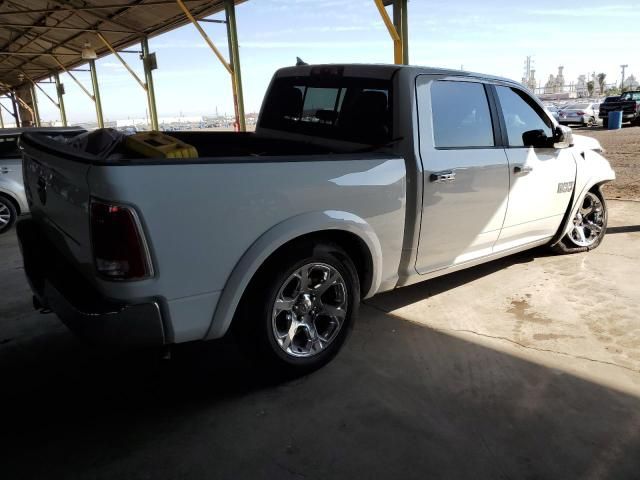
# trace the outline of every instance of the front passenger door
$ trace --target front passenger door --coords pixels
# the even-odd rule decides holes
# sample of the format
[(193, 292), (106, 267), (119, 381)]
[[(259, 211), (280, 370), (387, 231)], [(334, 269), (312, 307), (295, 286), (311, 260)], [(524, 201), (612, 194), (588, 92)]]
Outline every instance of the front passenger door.
[(507, 138), (506, 152), (509, 163), (510, 186), (508, 206), (503, 227), (495, 247), (495, 251), (504, 250), (549, 239), (554, 235), (559, 227), (571, 197), (576, 170), (575, 160), (571, 149), (560, 149), (552, 147), (540, 148), (526, 145), (522, 135), (527, 131), (542, 130), (549, 139), (553, 136), (553, 122), (538, 103), (527, 92), (515, 87), (495, 85), (497, 102), (502, 117), (501, 122)]

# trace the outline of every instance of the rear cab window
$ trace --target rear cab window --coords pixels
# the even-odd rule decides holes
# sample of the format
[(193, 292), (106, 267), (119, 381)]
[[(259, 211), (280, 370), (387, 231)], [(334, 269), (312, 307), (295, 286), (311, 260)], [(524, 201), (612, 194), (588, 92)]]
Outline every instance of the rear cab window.
[(388, 143), (392, 138), (392, 130), (391, 82), (386, 80), (350, 77), (311, 77), (283, 77), (274, 80), (268, 94), (260, 121), (260, 127), (312, 136), (376, 145)]

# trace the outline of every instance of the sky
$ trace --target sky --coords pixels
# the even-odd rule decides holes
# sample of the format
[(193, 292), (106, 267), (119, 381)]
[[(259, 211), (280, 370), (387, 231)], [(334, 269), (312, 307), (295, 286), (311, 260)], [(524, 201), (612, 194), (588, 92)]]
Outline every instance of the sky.
[[(629, 64), (626, 75), (633, 73), (640, 78), (640, 2), (625, 0), (565, 2), (555, 0), (517, 1), (473, 1), (409, 0), (409, 47), (411, 64), (469, 70), (521, 80), (526, 56), (532, 55), (537, 80), (545, 81), (563, 64), (566, 82), (575, 81), (579, 75), (600, 72), (607, 73), (607, 83), (620, 82), (620, 64)], [(295, 64), (297, 55), (308, 63), (393, 63), (393, 45), (372, 0), (249, 0), (236, 8), (246, 112), (257, 112), (273, 72), (278, 68)], [(159, 117), (202, 115), (233, 112), (230, 77), (192, 25), (187, 26), (150, 39), (150, 49), (157, 54), (158, 69), (153, 72)], [(147, 105), (144, 91), (112, 55), (96, 61), (105, 120), (145, 117)], [(95, 110), (91, 101), (67, 75), (60, 76), (66, 88), (65, 102), (67, 115), (71, 123), (95, 121)], [(228, 59), (225, 25), (203, 22), (203, 27)], [(59, 119), (57, 108), (41, 93), (39, 98), (40, 116), (45, 121)], [(136, 54), (123, 54), (142, 79), (142, 64)], [(76, 75), (87, 87), (91, 86), (88, 72), (80, 72)], [(44, 85), (45, 90), (55, 99), (54, 85)], [(210, 17), (222, 20), (224, 13)]]

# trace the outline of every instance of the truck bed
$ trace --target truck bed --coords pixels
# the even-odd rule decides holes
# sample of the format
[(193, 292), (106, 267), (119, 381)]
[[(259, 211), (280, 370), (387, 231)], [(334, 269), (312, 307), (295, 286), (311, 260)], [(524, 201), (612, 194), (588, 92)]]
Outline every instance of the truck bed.
[(136, 164), (179, 163), (208, 163), (215, 162), (222, 158), (228, 159), (232, 158), (236, 161), (255, 161), (257, 157), (316, 155), (330, 153), (330, 148), (309, 143), (290, 140), (263, 137), (252, 132), (240, 133), (233, 132), (182, 131), (171, 132), (171, 136), (191, 145), (197, 149), (199, 156), (195, 158), (171, 159), (156, 157), (143, 157), (135, 152), (126, 149), (123, 145), (115, 150), (113, 154), (106, 157), (94, 154), (90, 149), (83, 151), (41, 134), (28, 132), (21, 137), (21, 143), (45, 152), (64, 152), (67, 158), (84, 163), (97, 165), (112, 164)]
[[(178, 342), (220, 336), (224, 331), (221, 326), (211, 327), (211, 316), (222, 290), (233, 270), (252, 245), (284, 226), (287, 235), (308, 231), (316, 220), (326, 228), (335, 219), (355, 225), (365, 225), (385, 250), (379, 281), (393, 284), (397, 278), (405, 222), (406, 180), (405, 159), (396, 155), (378, 152), (328, 153), (328, 149), (304, 143), (263, 139), (253, 134), (180, 132), (175, 136), (196, 146), (202, 155), (196, 159), (145, 159), (139, 158), (101, 159), (91, 154), (75, 151), (64, 145), (27, 133), (21, 140), (27, 194), (31, 204), (33, 220), (55, 255), (62, 255), (77, 279), (110, 301), (139, 304), (151, 301), (160, 305), (165, 325), (166, 342)], [(134, 282), (105, 280), (96, 275), (92, 250), (90, 204), (95, 200), (127, 206), (135, 210), (148, 243), (155, 274), (152, 278)]]

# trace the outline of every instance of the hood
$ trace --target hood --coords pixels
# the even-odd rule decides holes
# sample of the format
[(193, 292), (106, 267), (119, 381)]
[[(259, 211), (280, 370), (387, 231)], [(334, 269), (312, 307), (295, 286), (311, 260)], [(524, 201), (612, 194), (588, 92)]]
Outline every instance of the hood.
[(605, 152), (598, 140), (593, 138), (582, 135), (573, 134), (574, 147), (580, 152), (588, 150), (592, 150), (600, 153)]

